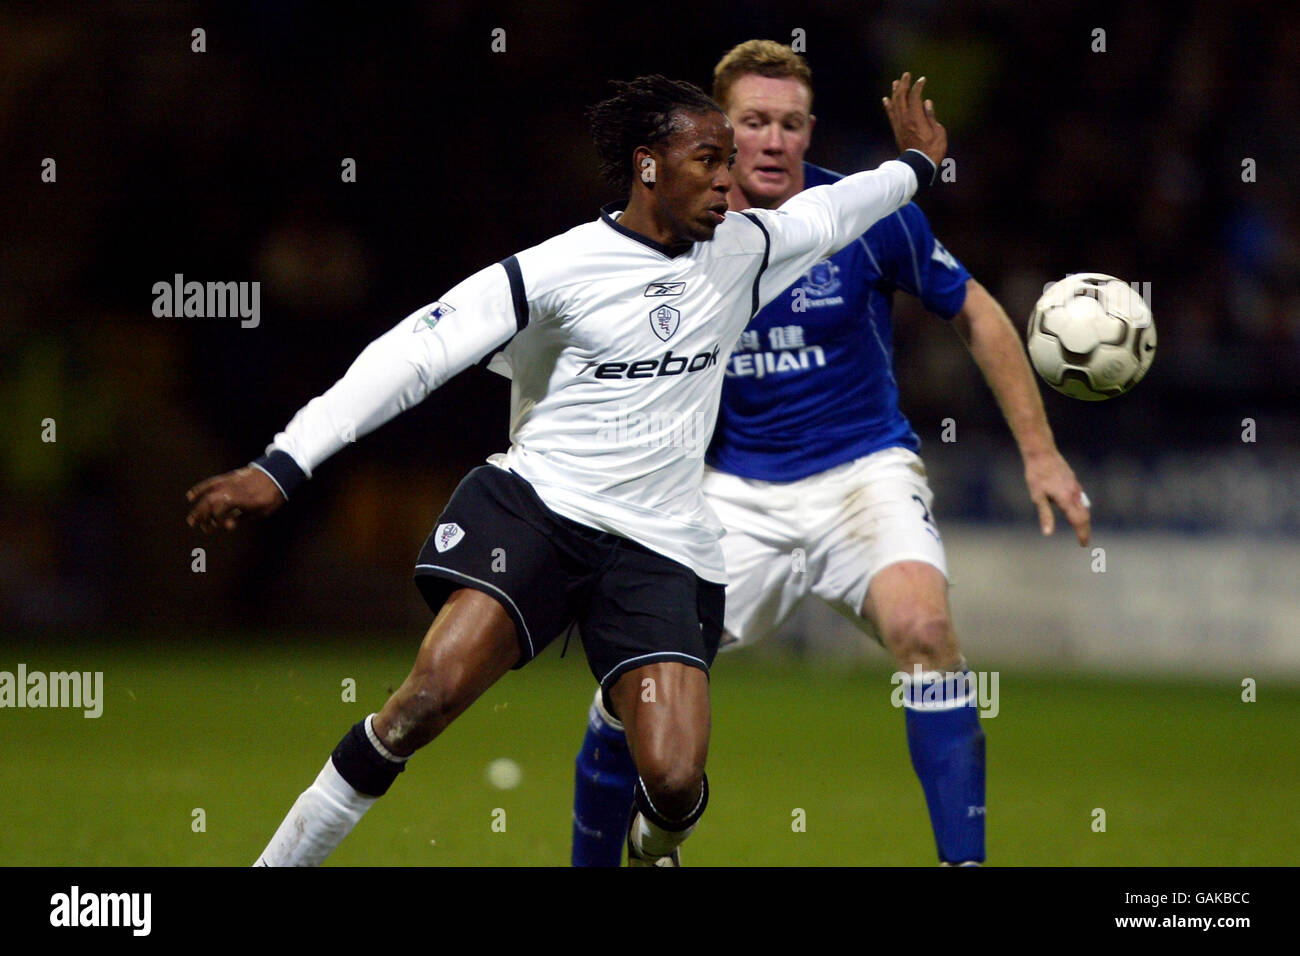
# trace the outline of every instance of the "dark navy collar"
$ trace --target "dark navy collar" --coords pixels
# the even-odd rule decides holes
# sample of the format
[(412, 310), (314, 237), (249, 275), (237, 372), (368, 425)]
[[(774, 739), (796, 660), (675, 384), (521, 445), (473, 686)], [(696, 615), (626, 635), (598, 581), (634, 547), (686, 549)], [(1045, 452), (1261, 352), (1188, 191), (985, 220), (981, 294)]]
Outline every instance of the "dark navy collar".
[(673, 246), (667, 246), (623, 226), (613, 217), (613, 213), (625, 211), (627, 200), (608, 203), (600, 208), (600, 219), (617, 232), (646, 246), (656, 252), (668, 258), (675, 258), (689, 251), (695, 243), (686, 243)]

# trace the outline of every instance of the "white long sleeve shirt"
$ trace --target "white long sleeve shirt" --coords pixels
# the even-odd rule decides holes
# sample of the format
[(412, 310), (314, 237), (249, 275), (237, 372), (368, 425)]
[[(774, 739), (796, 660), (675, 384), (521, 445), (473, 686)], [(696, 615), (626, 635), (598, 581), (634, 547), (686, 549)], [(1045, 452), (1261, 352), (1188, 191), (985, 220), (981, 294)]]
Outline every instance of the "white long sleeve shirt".
[(725, 584), (720, 524), (700, 493), (704, 453), (716, 419), (726, 360), (749, 319), (813, 264), (837, 251), (910, 200), (930, 161), (913, 152), (829, 185), (806, 189), (778, 209), (728, 213), (710, 241), (697, 242), (678, 254), (618, 224), (618, 211), (608, 206), (599, 217), (474, 274), (367, 346), (341, 380), (298, 412), (257, 462), (287, 492), (337, 450), (416, 404), (458, 372), (481, 360), (512, 379), (509, 448), (489, 460), (524, 477), (551, 510), (586, 525), (625, 536), (689, 567), (706, 580)]

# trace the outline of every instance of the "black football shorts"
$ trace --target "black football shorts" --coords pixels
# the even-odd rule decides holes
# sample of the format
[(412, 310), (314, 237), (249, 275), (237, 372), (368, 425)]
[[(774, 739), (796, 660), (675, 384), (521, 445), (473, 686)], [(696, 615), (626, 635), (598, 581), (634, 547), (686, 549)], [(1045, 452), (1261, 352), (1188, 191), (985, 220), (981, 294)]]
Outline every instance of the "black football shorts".
[(578, 626), (591, 670), (606, 694), (617, 678), (630, 669), (661, 661), (677, 661), (709, 671), (723, 632), (725, 586), (700, 579), (690, 568), (627, 538), (590, 527), (557, 514), (547, 508), (531, 485), (517, 474), (490, 464), (473, 469), (459, 484), (420, 553), (415, 570), (416, 584), (435, 615), (453, 591), (467, 586), (497, 598), (515, 622), (520, 652), (516, 668), (524, 666), (573, 623)]

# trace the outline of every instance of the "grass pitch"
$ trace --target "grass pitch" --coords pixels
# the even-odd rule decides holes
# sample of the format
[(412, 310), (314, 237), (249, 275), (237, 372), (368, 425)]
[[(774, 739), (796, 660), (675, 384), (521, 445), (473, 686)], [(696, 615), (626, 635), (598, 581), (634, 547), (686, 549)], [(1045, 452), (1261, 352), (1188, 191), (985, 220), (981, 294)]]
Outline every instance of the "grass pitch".
[[(0, 709), (0, 778), (5, 784), (8, 825), (0, 828), (0, 865), (249, 865), (348, 726), (379, 706), (408, 670), (420, 635), (260, 639), (218, 633), (201, 642), (158, 639), (64, 645), (0, 644), (0, 669), (104, 671), (104, 714), (92, 720), (73, 710)], [(999, 715), (984, 722), (988, 743), (988, 845), (991, 865), (1292, 865), (1300, 834), (1296, 805), (1300, 752), (1292, 743), (1300, 718), (1300, 687), (1260, 684), (1257, 703), (1244, 703), (1239, 682), (1155, 683), (1001, 670)], [(742, 653), (723, 655), (714, 668), (710, 809), (683, 852), (687, 865), (934, 865), (935, 852), (922, 793), (909, 764), (902, 715), (890, 705), (889, 668), (814, 664)], [(573, 765), (594, 683), (576, 644), (562, 661), (554, 647), (523, 671), (511, 673), (417, 758), (331, 859), (330, 865), (567, 865)], [(513, 758), (524, 771), (519, 787), (503, 791), (490, 785), (485, 769), (495, 757)], [(346, 680), (355, 680), (356, 702), (344, 701)], [(1105, 832), (1094, 830), (1097, 809), (1105, 811)], [(796, 810), (802, 810), (807, 829), (795, 833)]]

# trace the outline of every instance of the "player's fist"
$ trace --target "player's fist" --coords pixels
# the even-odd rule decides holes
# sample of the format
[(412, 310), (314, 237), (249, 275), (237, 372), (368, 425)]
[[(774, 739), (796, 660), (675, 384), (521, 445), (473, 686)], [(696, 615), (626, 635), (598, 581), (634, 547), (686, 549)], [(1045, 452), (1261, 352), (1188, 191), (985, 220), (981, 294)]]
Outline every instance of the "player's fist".
[(946, 129), (935, 118), (933, 101), (924, 99), (925, 76), (913, 83), (909, 72), (904, 72), (899, 80), (893, 82), (891, 95), (882, 101), (894, 133), (899, 152), (916, 149), (924, 153), (938, 166), (946, 153), (947, 145)]
[(250, 466), (207, 479), (194, 486), (185, 494), (191, 505), (186, 524), (208, 533), (220, 527), (233, 531), (242, 515), (267, 516), (280, 507), (285, 499), (278, 486), (265, 472)]

